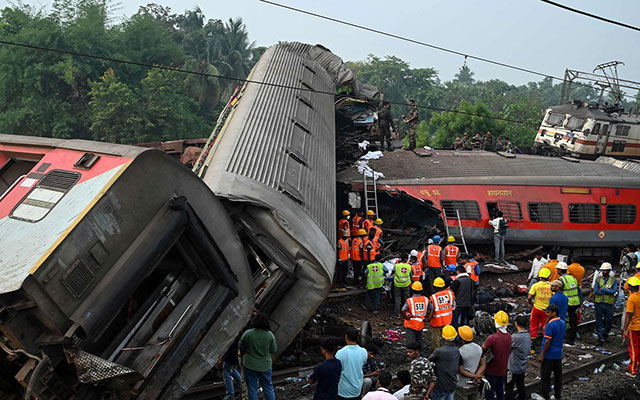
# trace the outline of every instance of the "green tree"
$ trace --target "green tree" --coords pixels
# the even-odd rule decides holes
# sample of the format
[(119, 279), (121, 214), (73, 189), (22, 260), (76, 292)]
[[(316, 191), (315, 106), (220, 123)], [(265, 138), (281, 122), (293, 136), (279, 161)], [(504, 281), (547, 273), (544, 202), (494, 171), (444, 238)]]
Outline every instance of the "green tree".
[(142, 133), (144, 124), (140, 114), (140, 105), (136, 95), (128, 86), (117, 78), (113, 69), (108, 69), (98, 82), (92, 82), (90, 92), (89, 111), (91, 123), (90, 130), (94, 140), (117, 143), (132, 144), (147, 141), (148, 137)]
[(501, 135), (504, 131), (504, 126), (499, 120), (488, 118), (492, 116), (487, 106), (480, 102), (475, 104), (462, 100), (460, 106), (455, 110), (458, 112), (442, 112), (433, 115), (430, 121), (430, 126), (434, 131), (433, 146), (440, 148), (450, 148), (457, 135), (461, 136), (467, 133), (471, 135), (478, 133), (484, 134), (486, 131), (490, 130), (494, 136)]

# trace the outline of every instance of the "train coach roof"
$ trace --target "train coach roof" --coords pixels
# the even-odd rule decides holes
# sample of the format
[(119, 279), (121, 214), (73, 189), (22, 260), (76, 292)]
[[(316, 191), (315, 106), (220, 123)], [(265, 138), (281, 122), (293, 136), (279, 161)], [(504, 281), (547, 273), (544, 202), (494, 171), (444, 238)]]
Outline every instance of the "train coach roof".
[(27, 146), (45, 148), (59, 148), (103, 154), (126, 157), (130, 158), (134, 158), (142, 152), (150, 150), (149, 148), (101, 142), (76, 139), (57, 139), (7, 134), (0, 134), (0, 144), (12, 146)]
[[(379, 184), (411, 185), (436, 184), (499, 184), (528, 185), (607, 186), (640, 188), (640, 175), (613, 165), (586, 160), (570, 161), (565, 159), (528, 155), (520, 155), (510, 158), (486, 151), (468, 151), (436, 150), (429, 156), (420, 156), (408, 151), (385, 152), (383, 157), (377, 160), (370, 160), (369, 165), (377, 172), (383, 173), (385, 177), (378, 180)], [(338, 181), (348, 183), (362, 183), (362, 176), (354, 165), (336, 174)]]
[(604, 121), (620, 122), (625, 123), (640, 123), (640, 116), (635, 114), (621, 113), (605, 113), (602, 109), (579, 106), (579, 107), (571, 103), (549, 107), (555, 113), (569, 114), (583, 118), (589, 118)]

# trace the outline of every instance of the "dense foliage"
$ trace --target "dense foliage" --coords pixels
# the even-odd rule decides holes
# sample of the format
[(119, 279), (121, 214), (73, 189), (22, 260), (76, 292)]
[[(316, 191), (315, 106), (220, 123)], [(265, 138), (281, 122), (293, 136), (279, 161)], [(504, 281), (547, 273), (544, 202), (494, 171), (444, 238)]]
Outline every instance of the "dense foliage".
[[(191, 75), (7, 45), (0, 46), (0, 132), (60, 138), (83, 138), (113, 142), (130, 143), (208, 136), (223, 101), (228, 97), (237, 82), (199, 75)], [(110, 3), (102, 0), (57, 0), (49, 13), (21, 4), (0, 11), (0, 38), (9, 41), (149, 64), (168, 66), (233, 77), (244, 78), (265, 49), (254, 47), (241, 20), (207, 20), (199, 9), (173, 15), (169, 8), (152, 4), (140, 8), (138, 13), (117, 24), (111, 23)]]
[[(132, 143), (208, 136), (219, 113), (237, 82), (208, 76), (175, 72), (2, 44), (0, 50), (0, 132), (61, 138), (82, 138), (121, 143)], [(169, 8), (154, 4), (141, 7), (136, 14), (117, 23), (112, 20), (113, 7), (109, 0), (55, 0), (51, 11), (47, 12), (20, 3), (0, 10), (0, 39), (15, 42), (149, 64), (168, 66), (196, 72), (244, 79), (265, 49), (254, 47), (241, 20), (207, 19), (198, 8), (174, 15)], [(452, 81), (442, 82), (434, 68), (413, 68), (405, 61), (393, 56), (381, 58), (371, 55), (366, 60), (349, 63), (361, 80), (379, 87), (387, 100), (403, 103), (412, 98), (421, 106), (417, 137), (419, 146), (449, 147), (457, 135), (492, 132), (509, 136), (517, 145), (531, 145), (545, 108), (560, 102), (561, 84), (548, 79), (518, 86), (499, 80), (477, 81), (467, 64), (463, 65)], [(597, 90), (577, 86), (570, 97), (590, 101), (597, 100)], [(406, 106), (392, 105), (392, 111), (397, 118), (408, 113)]]

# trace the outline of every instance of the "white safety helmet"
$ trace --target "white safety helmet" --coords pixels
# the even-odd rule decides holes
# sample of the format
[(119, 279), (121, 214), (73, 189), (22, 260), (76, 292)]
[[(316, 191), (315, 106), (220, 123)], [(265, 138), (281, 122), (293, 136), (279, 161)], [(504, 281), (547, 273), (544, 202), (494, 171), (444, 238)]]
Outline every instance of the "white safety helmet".
[(605, 262), (601, 264), (600, 269), (601, 270), (610, 270), (612, 269), (612, 265), (609, 262)]
[(568, 268), (568, 267), (567, 263), (563, 262), (559, 262), (556, 267), (558, 269), (563, 270), (567, 270)]
[(428, 240), (428, 244), (434, 244), (433, 239), (429, 238)]
[(418, 254), (417, 250), (413, 249), (412, 251), (411, 249), (410, 256), (413, 257), (417, 257), (418, 255)]

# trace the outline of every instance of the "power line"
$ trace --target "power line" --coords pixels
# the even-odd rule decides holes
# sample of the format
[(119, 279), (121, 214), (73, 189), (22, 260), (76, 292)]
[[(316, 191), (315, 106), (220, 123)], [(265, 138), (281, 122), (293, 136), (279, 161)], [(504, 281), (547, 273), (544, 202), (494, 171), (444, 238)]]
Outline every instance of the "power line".
[[(297, 87), (274, 83), (254, 80), (207, 73), (160, 65), (148, 64), (139, 62), (89, 54), (72, 51), (33, 45), (22, 43), (0, 40), (0, 44), (56, 53), (111, 62), (142, 67), (150, 69), (156, 69), (174, 72), (178, 72), (200, 76), (211, 77), (243, 83), (250, 83), (280, 88), (304, 91), (335, 96), (335, 93), (303, 87)], [(458, 110), (448, 109), (416, 104), (416, 108), (426, 109), (443, 112), (449, 112), (473, 116), (477, 117), (504, 121), (518, 124), (531, 125), (535, 124), (531, 121), (524, 121), (500, 117), (481, 115)], [(393, 105), (408, 106), (403, 102), (384, 100)]]
[[(461, 56), (472, 59), (531, 74), (560, 81), (564, 81), (564, 79), (559, 77), (540, 72), (527, 68), (517, 66), (494, 60), (478, 56), (471, 55), (466, 53), (421, 41), (403, 36), (380, 30), (362, 25), (343, 20), (316, 13), (302, 9), (267, 0), (259, 0), (260, 2), (322, 19), (363, 30), (397, 39), (422, 46), (442, 51)], [(573, 82), (574, 85), (587, 87), (595, 89), (593, 86), (577, 82)], [(626, 94), (622, 95), (635, 100), (635, 97)], [(605, 92), (616, 94), (614, 92), (605, 90)]]
[(605, 22), (613, 24), (637, 31), (640, 31), (640, 28), (617, 21), (613, 20), (597, 15), (589, 13), (584, 11), (569, 7), (565, 5), (548, 0), (540, 0), (543, 2), (566, 10), (596, 19)]

